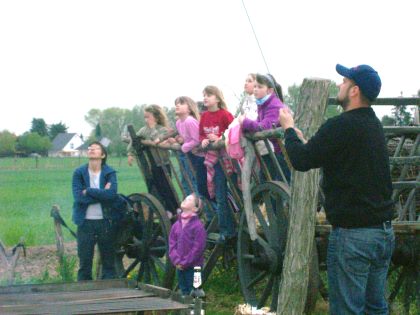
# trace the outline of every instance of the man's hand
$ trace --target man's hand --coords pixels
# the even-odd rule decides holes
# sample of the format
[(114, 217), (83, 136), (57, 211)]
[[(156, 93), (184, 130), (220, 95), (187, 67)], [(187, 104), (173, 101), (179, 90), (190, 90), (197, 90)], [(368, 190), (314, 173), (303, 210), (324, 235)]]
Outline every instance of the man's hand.
[(305, 144), (307, 143), (307, 140), (305, 139), (301, 130), (295, 127), (294, 129), (299, 139)]
[(281, 127), (285, 130), (289, 128), (294, 128), (294, 121), (292, 115), (292, 114), (288, 108), (281, 108), (279, 112), (279, 120)]
[(109, 182), (105, 185), (105, 189), (110, 189), (111, 187), (111, 183)]

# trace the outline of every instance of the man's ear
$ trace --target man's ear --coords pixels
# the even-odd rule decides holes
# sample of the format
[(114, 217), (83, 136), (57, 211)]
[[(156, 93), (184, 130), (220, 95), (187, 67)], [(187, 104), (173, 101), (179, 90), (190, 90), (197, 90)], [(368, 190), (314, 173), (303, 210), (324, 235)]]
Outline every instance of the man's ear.
[(360, 96), (361, 92), (359, 86), (355, 85), (350, 88), (351, 89), (350, 93), (351, 93), (355, 96)]

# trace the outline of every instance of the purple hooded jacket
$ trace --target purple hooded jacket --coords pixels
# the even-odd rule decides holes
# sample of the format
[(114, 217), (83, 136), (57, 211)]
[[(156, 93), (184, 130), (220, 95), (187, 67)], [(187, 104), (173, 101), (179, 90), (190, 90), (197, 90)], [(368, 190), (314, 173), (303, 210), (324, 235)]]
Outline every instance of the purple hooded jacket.
[[(280, 126), (279, 121), (279, 110), (286, 107), (280, 100), (275, 93), (271, 93), (273, 94), (262, 104), (258, 106), (258, 116), (257, 120), (253, 120), (246, 118), (244, 119), (242, 127), (243, 127), (243, 131), (254, 132), (273, 128), (273, 126), (278, 127)], [(275, 152), (280, 152), (280, 148), (274, 138), (270, 140), (274, 146)]]
[(169, 257), (173, 265), (181, 265), (184, 269), (196, 266), (203, 266), (204, 258), (204, 252), (206, 245), (206, 241), (207, 235), (203, 224), (198, 216), (193, 216), (185, 226), (183, 229), (180, 215), (178, 219), (173, 225), (170, 232), (169, 241)]

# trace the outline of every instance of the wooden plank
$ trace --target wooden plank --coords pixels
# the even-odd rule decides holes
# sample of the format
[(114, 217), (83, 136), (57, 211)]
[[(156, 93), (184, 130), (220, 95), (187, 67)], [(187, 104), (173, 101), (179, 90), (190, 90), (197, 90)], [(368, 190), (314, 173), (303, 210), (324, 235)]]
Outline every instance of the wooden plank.
[(51, 314), (101, 314), (124, 313), (138, 311), (176, 310), (188, 309), (188, 305), (183, 304), (166, 299), (155, 297), (143, 297), (141, 298), (135, 298), (120, 300), (115, 300), (103, 301), (96, 303), (79, 303), (75, 302), (67, 304), (52, 304), (35, 306), (25, 306), (27, 305), (8, 307), (0, 306), (0, 314), (6, 315)]
[(393, 135), (398, 135), (411, 134), (415, 135), (420, 133), (420, 127), (416, 126), (387, 126), (382, 129), (384, 129), (384, 133), (386, 136)]
[(23, 299), (22, 294), (4, 294), (0, 295), (0, 305), (4, 306), (11, 305), (26, 305), (55, 303), (64, 304), (73, 303), (74, 301), (83, 302), (95, 301), (111, 299), (123, 299), (139, 297), (151, 296), (155, 295), (151, 292), (147, 292), (143, 290), (139, 290), (126, 288), (111, 288), (113, 289), (84, 291), (66, 292), (47, 292), (26, 294)]
[[(418, 97), (409, 97), (405, 98), (401, 97), (396, 97), (398, 98), (380, 98), (376, 99), (373, 103), (373, 105), (390, 105), (394, 106), (403, 105), (420, 105), (420, 98)], [(336, 98), (329, 98), (328, 101), (328, 105), (339, 105), (339, 104)]]
[(86, 281), (75, 282), (61, 283), (45, 284), (27, 285), (16, 285), (12, 286), (0, 287), (0, 294), (19, 293), (25, 294), (28, 293), (53, 292), (65, 292), (78, 291), (83, 290), (83, 291), (103, 289), (110, 288), (129, 288), (127, 287), (135, 288), (136, 284), (134, 280), (120, 279), (116, 279), (114, 280), (108, 280)]
[[(122, 279), (116, 280), (88, 281), (73, 283), (43, 284), (37, 285), (24, 285), (0, 288), (0, 314), (14, 315), (31, 314), (124, 314), (141, 311), (155, 311), (178, 310), (188, 309), (189, 305), (177, 302), (170, 299), (172, 291), (150, 285), (139, 285), (145, 289), (136, 289), (134, 281)], [(168, 297), (163, 298), (159, 296)]]
[(420, 166), (420, 156), (412, 156), (410, 157), (390, 157), (389, 160), (391, 165), (405, 165)]
[(420, 182), (418, 181), (399, 181), (397, 182), (392, 182), (392, 186), (395, 191), (395, 189), (399, 190), (402, 189), (419, 188), (420, 186)]

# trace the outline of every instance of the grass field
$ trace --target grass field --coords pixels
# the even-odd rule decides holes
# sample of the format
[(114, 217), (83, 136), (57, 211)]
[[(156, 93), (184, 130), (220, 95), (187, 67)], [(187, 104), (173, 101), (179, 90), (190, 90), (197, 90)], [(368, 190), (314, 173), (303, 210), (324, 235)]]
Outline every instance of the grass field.
[[(72, 201), (71, 183), (73, 170), (81, 164), (85, 163), (86, 159), (70, 158), (40, 158), (37, 163), (34, 158), (20, 158), (15, 160), (11, 158), (2, 158), (0, 162), (0, 239), (8, 246), (14, 245), (19, 241), (20, 237), (24, 237), (27, 246), (46, 244), (51, 244), (55, 243), (52, 219), (49, 214), (53, 204), (59, 204), (63, 218), (74, 231), (75, 227), (71, 221)], [(117, 158), (110, 158), (108, 163), (118, 171), (119, 192), (125, 194), (145, 191), (145, 186), (137, 167), (129, 167), (125, 161)]]

